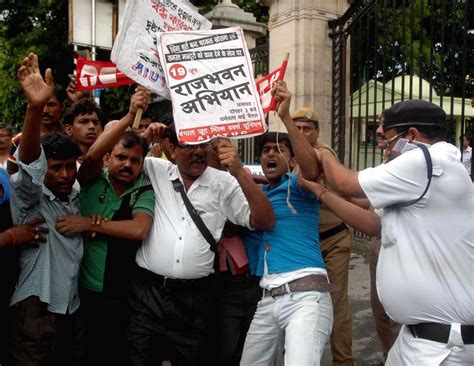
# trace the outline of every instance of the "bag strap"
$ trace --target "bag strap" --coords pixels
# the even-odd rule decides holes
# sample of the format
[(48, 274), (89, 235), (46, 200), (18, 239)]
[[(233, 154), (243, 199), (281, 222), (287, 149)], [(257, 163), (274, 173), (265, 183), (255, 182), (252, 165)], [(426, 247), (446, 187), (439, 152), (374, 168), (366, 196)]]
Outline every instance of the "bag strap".
[(180, 193), (187, 210), (193, 221), (199, 230), (210, 246), (211, 251), (215, 252), (217, 243), (207, 227), (190, 201), (184, 189), (183, 185), (179, 179), (176, 179), (171, 182), (175, 191)]
[(421, 196), (414, 200), (408, 202), (396, 204), (388, 206), (388, 208), (399, 208), (409, 206), (416, 203), (422, 199), (424, 197), (428, 190), (430, 186), (432, 178), (432, 173), (433, 169), (432, 160), (428, 149), (425, 145), (412, 142), (414, 144), (419, 148), (421, 149), (424, 155), (427, 167), (427, 179), (428, 181), (426, 186), (425, 189), (421, 195)]

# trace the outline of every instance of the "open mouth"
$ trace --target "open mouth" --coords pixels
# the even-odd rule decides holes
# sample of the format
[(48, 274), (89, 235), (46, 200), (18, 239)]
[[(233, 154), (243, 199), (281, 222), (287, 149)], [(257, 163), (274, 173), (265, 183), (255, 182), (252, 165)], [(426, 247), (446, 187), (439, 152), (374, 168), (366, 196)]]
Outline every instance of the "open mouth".
[(277, 166), (277, 162), (274, 160), (269, 160), (267, 163), (267, 168), (268, 172), (274, 172), (276, 170)]

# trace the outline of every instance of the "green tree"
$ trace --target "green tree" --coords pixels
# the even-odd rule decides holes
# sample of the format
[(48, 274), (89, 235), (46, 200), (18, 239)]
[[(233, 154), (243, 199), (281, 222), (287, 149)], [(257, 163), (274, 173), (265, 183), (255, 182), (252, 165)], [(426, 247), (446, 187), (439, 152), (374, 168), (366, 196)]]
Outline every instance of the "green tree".
[(0, 82), (2, 86), (0, 90), (0, 119), (13, 126), (16, 130), (20, 129), (23, 122), (26, 102), (22, 95), (20, 86), (16, 79), (16, 72), (23, 58), (30, 52), (35, 52), (39, 57), (42, 73), (48, 67), (52, 69), (56, 83), (66, 86), (69, 81), (68, 74), (72, 72), (73, 67), (72, 48), (68, 43), (68, 2), (64, 0), (16, 0), (12, 2), (2, 3), (0, 13)]

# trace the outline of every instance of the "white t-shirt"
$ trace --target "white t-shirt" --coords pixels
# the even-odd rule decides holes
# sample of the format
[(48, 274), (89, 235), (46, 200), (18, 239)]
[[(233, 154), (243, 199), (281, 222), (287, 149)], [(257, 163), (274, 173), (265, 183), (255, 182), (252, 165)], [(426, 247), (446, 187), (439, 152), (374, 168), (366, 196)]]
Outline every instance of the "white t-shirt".
[(467, 149), (462, 151), (462, 161), (469, 175), (471, 175), (472, 156), (472, 147), (468, 145)]
[[(151, 181), (155, 194), (155, 210), (154, 219), (149, 234), (137, 252), (136, 259), (139, 266), (166, 277), (182, 279), (192, 279), (204, 277), (213, 273), (214, 253), (210, 250), (210, 246), (190, 217), (179, 192), (175, 191), (172, 185), (172, 181), (177, 178), (182, 179), (177, 166), (165, 160), (159, 158), (147, 157), (144, 164), (144, 168)], [(220, 239), (225, 222), (229, 220), (236, 224), (250, 228), (250, 211), (248, 203), (237, 181), (231, 174), (208, 167), (204, 172), (192, 185), (187, 192), (189, 199), (214, 237), (216, 241)]]
[(474, 190), (465, 168), (460, 161), (460, 150), (447, 142), (439, 142), (429, 148), (433, 164), (433, 175), (430, 188), (423, 199), (413, 205), (402, 208), (391, 208), (387, 206), (419, 198), (427, 185), (426, 161), (420, 148), (405, 153), (388, 163), (377, 167), (367, 169), (359, 173), (359, 183), (373, 206), (380, 211), (382, 226), (382, 246), (377, 268), (377, 287), (381, 302), (389, 316), (399, 323), (410, 324), (424, 322), (474, 324)]

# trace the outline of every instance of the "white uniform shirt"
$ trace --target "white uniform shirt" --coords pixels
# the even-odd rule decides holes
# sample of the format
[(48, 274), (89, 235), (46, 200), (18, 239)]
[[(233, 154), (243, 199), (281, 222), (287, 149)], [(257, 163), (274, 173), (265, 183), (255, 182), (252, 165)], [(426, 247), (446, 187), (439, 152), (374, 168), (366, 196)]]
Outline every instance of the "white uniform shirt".
[(389, 208), (390, 205), (418, 198), (424, 190), (427, 182), (426, 163), (421, 148), (407, 152), (386, 164), (359, 172), (359, 183), (373, 206), (377, 209), (384, 208), (381, 215), (382, 229), (382, 246), (377, 268), (377, 287), (381, 302), (389, 316), (399, 323), (412, 324), (424, 322), (474, 324), (474, 271), (474, 190), (466, 170), (460, 161), (460, 150), (454, 146), (440, 141), (429, 148), (433, 164), (433, 176), (430, 188), (424, 198), (415, 204), (404, 208)]
[(462, 161), (469, 175), (471, 175), (472, 156), (472, 147), (468, 145), (467, 149), (462, 151)]
[[(177, 178), (182, 180), (177, 166), (163, 159), (147, 157), (144, 164), (144, 168), (151, 181), (155, 194), (155, 213), (153, 223), (148, 236), (137, 252), (136, 259), (139, 266), (162, 276), (181, 279), (192, 279), (204, 277), (214, 272), (213, 268), (214, 256), (208, 243), (204, 238), (190, 217), (179, 192), (175, 191), (172, 185), (172, 181)], [(250, 227), (250, 211), (248, 203), (237, 181), (231, 174), (208, 167), (205, 171), (192, 185), (187, 192), (189, 198), (195, 209), (201, 213), (201, 217), (217, 242), (220, 238), (224, 225), (227, 220), (239, 225)]]

